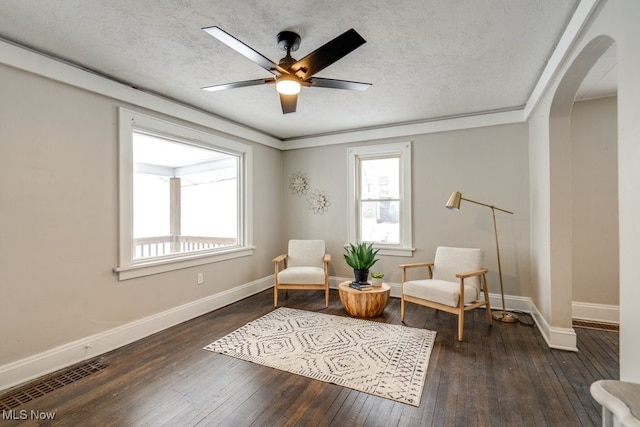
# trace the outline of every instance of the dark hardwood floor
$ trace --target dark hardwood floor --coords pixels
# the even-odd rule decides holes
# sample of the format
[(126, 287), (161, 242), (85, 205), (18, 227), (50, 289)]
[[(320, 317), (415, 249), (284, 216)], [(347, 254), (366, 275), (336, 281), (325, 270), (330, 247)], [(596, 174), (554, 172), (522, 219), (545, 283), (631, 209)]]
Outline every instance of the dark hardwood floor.
[[(484, 310), (476, 310), (465, 319), (465, 343), (456, 341), (456, 316), (408, 304), (406, 325), (438, 331), (419, 408), (202, 350), (204, 346), (272, 310), (272, 294), (269, 290), (154, 335), (104, 355), (105, 369), (13, 409), (14, 415), (29, 414), (33, 411), (55, 413), (55, 420), (0, 420), (0, 425), (121, 426), (282, 426), (286, 425), (391, 426), (593, 426), (601, 424), (600, 407), (590, 396), (589, 385), (597, 379), (618, 379), (618, 332), (577, 329), (579, 353), (550, 350), (536, 328), (522, 324), (495, 324), (488, 328)], [(282, 306), (346, 316), (336, 291), (331, 291), (331, 306), (325, 310), (322, 292), (290, 291), (287, 297), (282, 293), (280, 302)], [(400, 300), (392, 298), (383, 315), (372, 320), (400, 325)], [(521, 315), (522, 322), (533, 323), (529, 316)]]

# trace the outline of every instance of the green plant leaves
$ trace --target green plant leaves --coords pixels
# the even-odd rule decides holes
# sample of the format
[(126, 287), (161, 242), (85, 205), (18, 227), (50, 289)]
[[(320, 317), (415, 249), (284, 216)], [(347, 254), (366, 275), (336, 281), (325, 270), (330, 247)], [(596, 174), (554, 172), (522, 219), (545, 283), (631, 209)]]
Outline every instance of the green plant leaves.
[(373, 243), (368, 243), (362, 242), (356, 245), (350, 243), (350, 247), (345, 249), (346, 251), (344, 258), (346, 263), (355, 270), (368, 270), (378, 261), (375, 257), (379, 250), (380, 249), (373, 249)]

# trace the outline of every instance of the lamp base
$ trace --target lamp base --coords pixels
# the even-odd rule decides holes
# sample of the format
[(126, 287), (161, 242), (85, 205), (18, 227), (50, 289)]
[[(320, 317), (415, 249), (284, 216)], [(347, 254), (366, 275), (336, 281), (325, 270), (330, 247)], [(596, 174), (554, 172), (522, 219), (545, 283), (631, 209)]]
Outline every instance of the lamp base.
[(503, 311), (501, 312), (492, 314), (492, 318), (495, 320), (500, 321), (504, 323), (517, 323), (518, 321), (518, 316), (514, 314), (506, 312), (507, 311)]

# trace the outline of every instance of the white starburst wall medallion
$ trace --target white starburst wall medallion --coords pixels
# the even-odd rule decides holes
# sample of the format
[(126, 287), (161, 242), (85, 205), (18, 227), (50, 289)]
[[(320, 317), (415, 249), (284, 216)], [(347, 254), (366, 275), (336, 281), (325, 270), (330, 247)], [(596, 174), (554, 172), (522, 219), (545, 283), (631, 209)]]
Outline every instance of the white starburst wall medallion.
[(318, 190), (314, 190), (312, 194), (308, 198), (309, 205), (309, 209), (313, 211), (314, 214), (322, 214), (328, 211), (328, 209), (331, 204), (329, 197), (324, 191)]
[(301, 196), (308, 193), (309, 187), (309, 180), (305, 174), (300, 172), (295, 172), (292, 176), (289, 181), (291, 181), (289, 187), (292, 193), (292, 194), (296, 195)]

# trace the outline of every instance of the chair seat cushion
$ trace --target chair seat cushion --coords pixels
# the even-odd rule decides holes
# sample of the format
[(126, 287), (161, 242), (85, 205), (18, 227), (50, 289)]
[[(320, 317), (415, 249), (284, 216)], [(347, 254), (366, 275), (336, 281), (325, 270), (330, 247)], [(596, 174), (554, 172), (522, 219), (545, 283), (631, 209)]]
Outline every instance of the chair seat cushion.
[[(408, 296), (415, 297), (439, 303), (453, 307), (457, 307), (460, 298), (459, 291), (460, 287), (459, 283), (433, 279), (426, 279), (424, 280), (416, 280), (405, 282), (403, 286), (403, 294)], [(477, 299), (477, 289), (473, 286), (465, 284), (464, 299), (465, 304), (471, 303)]]
[(325, 284), (325, 278), (324, 269), (319, 267), (305, 267), (299, 266), (297, 267), (289, 267), (279, 272), (277, 277), (279, 284), (299, 284), (304, 285), (306, 284), (313, 285)]

